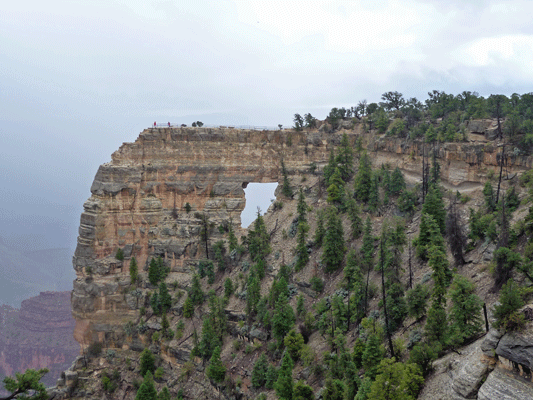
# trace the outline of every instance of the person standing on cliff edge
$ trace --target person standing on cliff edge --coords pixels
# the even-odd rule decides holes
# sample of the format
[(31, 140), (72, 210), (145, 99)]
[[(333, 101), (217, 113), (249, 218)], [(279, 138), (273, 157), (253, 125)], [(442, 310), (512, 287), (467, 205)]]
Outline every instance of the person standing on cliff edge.
[(156, 128), (156, 122), (154, 122), (154, 128)]
[(172, 126), (171, 125), (169, 121), (168, 123), (168, 127)]

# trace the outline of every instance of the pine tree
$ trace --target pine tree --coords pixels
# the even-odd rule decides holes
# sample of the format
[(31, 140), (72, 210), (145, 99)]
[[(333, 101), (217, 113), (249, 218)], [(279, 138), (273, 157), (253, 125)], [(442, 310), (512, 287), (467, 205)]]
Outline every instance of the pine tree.
[(147, 348), (145, 348), (141, 354), (140, 363), (140, 370), (141, 376), (145, 376), (148, 372), (153, 373), (155, 369), (155, 358), (151, 351)]
[(392, 175), (391, 176), (390, 189), (389, 191), (391, 195), (398, 195), (404, 190), (406, 186), (405, 181), (403, 174), (399, 168), (400, 167), (396, 167), (393, 171)]
[(294, 324), (296, 318), (295, 317), (294, 311), (289, 303), (286, 295), (282, 293), (277, 301), (272, 319), (272, 330), (275, 337), (281, 342), (285, 336), (290, 330)]
[(269, 364), (268, 365), (267, 371), (266, 375), (265, 388), (270, 390), (273, 389), (278, 378), (278, 371), (273, 365)]
[(278, 378), (274, 386), (276, 391), (276, 394), (280, 400), (292, 400), (293, 396), (294, 384), (292, 376), (293, 362), (288, 352), (285, 352), (282, 360), (282, 364), (280, 370), (278, 374)]
[(354, 188), (355, 198), (360, 201), (364, 202), (368, 202), (370, 195), (370, 190), (372, 182), (372, 175), (371, 162), (368, 154), (364, 151), (360, 159), (359, 168), (355, 180)]
[(268, 366), (269, 366), (265, 353), (262, 353), (255, 363), (253, 369), (251, 379), (252, 386), (255, 388), (263, 387), (266, 382)]
[(131, 284), (136, 284), (139, 278), (138, 273), (138, 266), (135, 257), (132, 257), (130, 261), (130, 265), (129, 269), (130, 275), (130, 280)]
[(198, 275), (199, 274), (194, 274), (191, 288), (189, 292), (189, 296), (194, 306), (195, 305), (199, 305), (203, 303), (204, 299), (204, 294), (201, 288), (200, 279)]
[(136, 395), (135, 400), (157, 400), (157, 392), (154, 383), (152, 373), (148, 370), (144, 376), (143, 382), (139, 388)]
[(379, 176), (377, 173), (373, 173), (372, 176), (371, 183), (368, 196), (368, 202), (369, 210), (372, 211), (376, 211), (378, 208), (380, 204), (379, 189)]
[(172, 305), (172, 299), (165, 282), (161, 282), (161, 283), (159, 287), (159, 299), (161, 306), (161, 312), (163, 313), (167, 313), (170, 309)]
[(427, 300), (429, 293), (426, 287), (422, 284), (418, 283), (414, 288), (408, 291), (406, 297), (407, 297), (408, 311), (409, 315), (417, 320), (421, 318), (425, 315), (427, 306)]
[(519, 322), (521, 318), (523, 323), (523, 315), (518, 315), (517, 311), (523, 306), (523, 301), (517, 284), (510, 278), (501, 288), (499, 301), (500, 305), (495, 306), (494, 311), (494, 316), (496, 319), (496, 327), (506, 330), (510, 330), (515, 327), (509, 322), (513, 320)]
[(324, 168), (324, 182), (326, 187), (329, 187), (330, 183), (329, 181), (331, 176), (334, 174), (336, 167), (337, 169), (337, 164), (335, 160), (335, 156), (333, 146), (330, 151), (330, 153), (328, 163)]
[(341, 143), (338, 149), (339, 152), (335, 160), (338, 166), (343, 181), (346, 182), (350, 179), (354, 172), (353, 169), (353, 151), (348, 139), (347, 133), (344, 133), (342, 138)]
[(344, 200), (344, 185), (339, 168), (336, 168), (334, 174), (330, 177), (328, 186), (327, 191), (328, 194), (327, 201), (332, 204), (338, 205), (342, 205)]
[(327, 211), (327, 227), (324, 239), (324, 248), (322, 258), (322, 262), (325, 266), (327, 272), (332, 272), (340, 268), (344, 257), (345, 248), (344, 241), (344, 234), (341, 219), (337, 216), (338, 211), (334, 206), (330, 206)]
[(378, 374), (375, 380), (372, 384), (369, 398), (375, 400), (386, 400), (393, 399), (412, 400), (416, 399), (418, 393), (424, 382), (420, 368), (415, 364), (396, 362), (394, 358), (381, 360), (378, 370)]
[(259, 210), (257, 212), (257, 217), (254, 223), (253, 229), (249, 231), (248, 237), (249, 243), (249, 251), (253, 262), (259, 262), (264, 260), (267, 255), (271, 253), (270, 241), (270, 237), (266, 229), (266, 226)]
[(149, 265), (148, 274), (148, 278), (151, 284), (153, 285), (157, 285), (157, 284), (161, 279), (160, 265), (158, 261), (154, 258), (152, 258)]
[(434, 342), (442, 344), (446, 344), (448, 341), (448, 329), (446, 312), (444, 308), (443, 298), (434, 297), (431, 306), (428, 311), (425, 329), (425, 335), (430, 343)]
[(170, 392), (167, 386), (164, 386), (160, 393), (158, 395), (157, 400), (171, 400), (171, 397)]
[(300, 188), (297, 207), (298, 217), (297, 240), (297, 244), (296, 251), (297, 259), (295, 267), (295, 271), (300, 271), (307, 263), (309, 259), (309, 254), (307, 248), (306, 242), (307, 238), (307, 233), (309, 229), (307, 222), (306, 216), (307, 210), (307, 204), (305, 203), (305, 199), (302, 188)]
[(248, 283), (246, 297), (246, 312), (248, 316), (256, 315), (257, 310), (257, 305), (260, 299), (260, 289), (261, 289), (260, 285), (259, 280), (256, 273), (250, 273), (248, 280)]
[(206, 372), (209, 378), (216, 382), (221, 382), (224, 380), (226, 372), (226, 368), (223, 364), (220, 358), (220, 351), (221, 351), (218, 345), (214, 350), (208, 366)]
[(446, 212), (443, 200), (441, 191), (436, 184), (430, 184), (428, 193), (425, 199), (424, 206), (423, 204), (422, 212), (431, 215), (435, 220), (439, 228), (441, 234), (444, 234), (446, 230)]
[(450, 312), (451, 330), (452, 337), (455, 344), (459, 345), (478, 334), (482, 331), (482, 319), (481, 314), (482, 302), (475, 292), (475, 285), (461, 275), (456, 275), (453, 283), (450, 289), (450, 297), (452, 301), (452, 307)]
[(485, 200), (485, 204), (488, 212), (493, 212), (495, 209), (496, 204), (495, 201), (493, 188), (490, 182), (488, 181), (484, 184), (483, 193)]
[(321, 247), (323, 243), (324, 235), (325, 237), (324, 216), (324, 211), (322, 210), (318, 210), (317, 213), (317, 227), (315, 231), (315, 235), (314, 240), (315, 244), (317, 247)]
[(351, 224), (350, 223), (351, 231), (351, 239), (358, 239), (362, 232), (362, 221), (359, 215), (360, 211), (356, 201), (352, 198), (348, 198), (347, 203), (347, 211)]
[(372, 235), (372, 225), (369, 217), (367, 217), (365, 224), (363, 239), (363, 243), (361, 249), (363, 260), (362, 264), (363, 268), (367, 275), (365, 288), (364, 313), (366, 313), (368, 308), (368, 295), (370, 272), (372, 271), (374, 263), (374, 238)]
[(183, 310), (183, 314), (185, 318), (192, 318), (192, 317), (194, 313), (194, 304), (190, 296), (187, 296), (187, 297), (184, 303)]
[(281, 161), (281, 167), (283, 179), (282, 188), (282, 194), (288, 198), (292, 198), (293, 197), (293, 193), (292, 189), (290, 185), (290, 182), (288, 178), (288, 175), (283, 159)]
[(365, 376), (369, 377), (373, 379), (376, 375), (378, 366), (384, 355), (384, 350), (377, 335), (372, 333), (369, 336), (366, 342), (365, 348), (362, 359), (363, 368), (365, 369)]
[(448, 215), (446, 223), (446, 234), (451, 251), (455, 261), (455, 266), (462, 266), (464, 263), (463, 251), (466, 245), (466, 236), (464, 232), (456, 206), (455, 201), (451, 201), (448, 210)]

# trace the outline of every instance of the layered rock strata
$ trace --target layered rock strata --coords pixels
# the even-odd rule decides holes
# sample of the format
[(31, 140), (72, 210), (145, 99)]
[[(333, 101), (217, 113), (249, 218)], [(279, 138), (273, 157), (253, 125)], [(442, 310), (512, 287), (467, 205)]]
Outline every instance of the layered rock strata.
[(22, 372), (29, 368), (36, 369), (47, 368), (51, 371), (43, 378), (43, 382), (48, 385), (52, 385), (60, 375), (60, 373), (68, 367), (79, 353), (80, 347), (73, 337), (74, 321), (71, 314), (70, 299), (70, 292), (42, 292), (38, 295), (22, 302), (20, 310), (5, 306), (0, 308), (0, 375), (11, 376), (16, 372)]
[[(77, 274), (72, 297), (73, 314), (77, 323), (74, 337), (84, 346), (98, 340), (108, 347), (125, 345), (124, 325), (138, 316), (140, 292), (131, 290), (128, 273), (131, 257), (135, 257), (141, 270), (146, 270), (151, 257), (161, 256), (172, 271), (169, 281), (175, 281), (182, 287), (188, 286), (192, 266), (211, 251), (211, 245), (221, 237), (216, 228), (233, 221), (236, 231), (240, 231), (240, 215), (245, 205), (244, 188), (250, 182), (278, 182), (282, 180), (280, 166), (283, 159), (289, 176), (300, 176), (315, 170), (318, 174), (327, 162), (330, 151), (340, 144), (343, 132), (347, 134), (352, 146), (359, 140), (370, 152), (374, 165), (386, 163), (392, 167), (399, 166), (412, 182), (419, 181), (423, 154), (431, 150), (423, 143), (363, 134), (358, 124), (354, 130), (335, 132), (255, 131), (201, 128), (172, 128), (150, 129), (143, 131), (134, 143), (125, 143), (112, 156), (112, 161), (99, 167), (91, 189), (92, 194), (85, 204), (80, 223), (78, 243), (73, 263)], [(492, 144), (452, 143), (434, 149), (441, 163), (442, 178), (446, 185), (461, 190), (481, 187), (487, 175), (498, 171), (499, 148)], [(531, 166), (531, 159), (514, 154), (507, 159), (506, 179)], [(202, 220), (210, 230), (207, 248), (201, 238)], [(118, 248), (124, 249), (124, 261), (116, 260), (115, 255)]]

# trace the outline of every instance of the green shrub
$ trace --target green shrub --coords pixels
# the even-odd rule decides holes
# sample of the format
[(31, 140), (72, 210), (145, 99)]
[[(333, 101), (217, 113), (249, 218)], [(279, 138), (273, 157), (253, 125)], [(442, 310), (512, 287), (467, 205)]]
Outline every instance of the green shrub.
[(324, 288), (324, 284), (323, 280), (319, 277), (315, 275), (310, 279), (311, 289), (317, 292), (317, 293), (321, 293), (322, 292)]
[(96, 357), (100, 355), (102, 351), (102, 347), (103, 347), (102, 343), (98, 342), (92, 342), (88, 347), (88, 353), (89, 357)]
[(115, 258), (121, 261), (125, 260), (124, 259), (124, 254), (122, 249), (120, 248), (118, 248), (116, 253)]

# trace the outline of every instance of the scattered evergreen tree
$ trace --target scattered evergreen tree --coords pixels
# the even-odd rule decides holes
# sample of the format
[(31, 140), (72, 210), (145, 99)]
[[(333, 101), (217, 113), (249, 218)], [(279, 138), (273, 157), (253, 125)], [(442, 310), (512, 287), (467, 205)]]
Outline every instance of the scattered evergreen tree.
[(220, 271), (225, 271), (226, 267), (226, 263), (224, 257), (226, 249), (225, 248), (224, 243), (222, 240), (218, 240), (213, 246), (214, 258), (217, 263), (219, 272)]
[(278, 371), (273, 365), (269, 364), (267, 370), (266, 377), (265, 388), (270, 390), (273, 389), (278, 378)]
[(227, 277), (224, 283), (224, 295), (227, 299), (228, 298), (233, 294), (234, 290), (233, 283), (231, 279)]
[(360, 215), (360, 211), (356, 201), (352, 198), (348, 198), (347, 203), (347, 211), (351, 224), (350, 223), (351, 231), (351, 239), (357, 239), (361, 236), (363, 226), (362, 225), (362, 221)]
[(238, 241), (236, 236), (235, 236), (233, 224), (233, 220), (231, 218), (228, 227), (228, 233), (229, 251), (231, 252), (237, 249), (238, 247)]
[(304, 268), (307, 263), (309, 259), (309, 255), (306, 244), (307, 238), (307, 233), (309, 229), (309, 224), (308, 226), (306, 217), (307, 211), (307, 204), (305, 203), (305, 199), (302, 188), (300, 188), (297, 207), (298, 217), (297, 240), (297, 244), (296, 251), (297, 259), (295, 267), (295, 271), (299, 271)]
[(259, 281), (257, 274), (252, 272), (249, 276), (246, 297), (246, 311), (247, 315), (251, 317), (256, 314), (257, 310), (257, 305), (260, 299), (260, 289), (261, 289)]
[(120, 248), (118, 248), (116, 253), (115, 258), (120, 261), (123, 261), (124, 259), (124, 253), (122, 249)]
[(291, 329), (295, 322), (295, 315), (293, 309), (289, 303), (286, 295), (282, 293), (276, 303), (276, 304), (272, 319), (272, 329), (274, 336), (281, 342), (285, 336)]
[(16, 373), (14, 378), (12, 377), (5, 377), (3, 381), (5, 390), (10, 393), (7, 397), (3, 397), (2, 400), (18, 399), (25, 400), (23, 399), (32, 400), (47, 400), (49, 397), (44, 384), (39, 381), (49, 370), (45, 368), (37, 370), (28, 369), (23, 373)]
[(266, 257), (271, 251), (270, 242), (270, 237), (266, 229), (266, 226), (259, 210), (257, 212), (257, 217), (254, 222), (253, 229), (249, 231), (248, 238), (249, 243), (248, 245), (250, 254), (252, 261), (256, 263), (263, 261)]
[(160, 297), (157, 291), (151, 296), (150, 301), (150, 305), (155, 315), (161, 315), (162, 310), (161, 308), (161, 304)]
[(341, 177), (344, 182), (348, 182), (348, 181), (354, 173), (353, 168), (353, 152), (352, 147), (349, 142), (348, 137), (346, 133), (344, 133), (342, 138), (341, 143), (338, 149), (338, 154), (335, 160), (339, 168)]
[(147, 348), (145, 348), (141, 354), (140, 363), (140, 374), (144, 377), (148, 372), (153, 373), (155, 370), (155, 358), (151, 351)]
[(225, 377), (226, 372), (226, 368), (223, 364), (220, 358), (220, 347), (217, 346), (214, 350), (208, 366), (206, 372), (208, 377), (214, 381), (219, 383), (223, 381)]
[(338, 166), (335, 160), (335, 156), (333, 146), (330, 151), (329, 160), (328, 158), (328, 163), (324, 168), (324, 182), (326, 187), (329, 187), (330, 183), (330, 179), (331, 177), (334, 173)]
[(494, 211), (496, 206), (494, 193), (493, 188), (489, 180), (484, 184), (483, 193), (485, 200), (485, 204), (488, 212), (492, 212)]
[(200, 278), (198, 274), (194, 274), (190, 291), (189, 292), (189, 297), (194, 305), (199, 305), (203, 303), (204, 299), (204, 294), (201, 288)]
[(184, 317), (187, 318), (192, 318), (192, 317), (194, 313), (194, 304), (192, 300), (190, 294), (186, 299), (184, 303), (183, 312)]
[(507, 282), (512, 276), (512, 271), (516, 269), (520, 270), (522, 265), (522, 258), (520, 254), (515, 251), (513, 251), (506, 247), (499, 247), (494, 253), (494, 259), (496, 266), (494, 273), (495, 281), (495, 289), (501, 288), (503, 284)]
[(293, 396), (294, 384), (292, 376), (293, 362), (288, 352), (285, 352), (282, 361), (281, 367), (278, 376), (277, 380), (274, 386), (276, 391), (276, 394), (280, 400), (292, 400)]
[(300, 317), (304, 315), (305, 315), (306, 311), (305, 304), (305, 299), (303, 295), (301, 293), (298, 297), (297, 302), (297, 308), (296, 306), (297, 312), (297, 316)]
[(293, 396), (293, 400), (314, 400), (315, 398), (313, 392), (313, 388), (308, 385), (307, 385), (301, 380), (299, 380), (294, 386)]
[(358, 200), (367, 203), (370, 197), (370, 192), (372, 181), (372, 174), (371, 163), (370, 158), (365, 150), (360, 159), (359, 168), (357, 174), (355, 178), (354, 191), (355, 198)]
[(448, 341), (448, 329), (446, 312), (444, 306), (444, 296), (434, 296), (433, 299), (432, 304), (428, 311), (425, 329), (425, 335), (430, 343), (434, 343), (446, 344)]
[(161, 391), (158, 395), (157, 400), (171, 400), (171, 397), (170, 392), (167, 386), (164, 386)]
[(380, 362), (383, 358), (385, 353), (384, 349), (381, 344), (379, 338), (375, 333), (371, 333), (368, 338), (366, 342), (365, 348), (362, 359), (363, 368), (365, 369), (365, 376), (369, 377), (373, 379), (377, 373), (377, 368)]
[(421, 343), (414, 346), (410, 353), (410, 357), (408, 362), (415, 364), (419, 366), (424, 377), (426, 377), (433, 370), (432, 365), (433, 361), (437, 359), (438, 355), (438, 351), (437, 351), (440, 346), (433, 344)]
[(148, 370), (144, 376), (143, 382), (139, 388), (136, 395), (135, 400), (157, 400), (157, 392), (154, 385), (153, 376), (151, 372)]
[(300, 351), (304, 344), (304, 339), (301, 333), (297, 333), (294, 329), (291, 329), (284, 338), (283, 342), (287, 350), (290, 354), (292, 359), (297, 362), (300, 356)]
[(324, 217), (324, 211), (322, 210), (318, 210), (317, 215), (317, 227), (315, 231), (314, 242), (317, 247), (321, 247), (323, 243), (323, 240), (325, 236)]
[(204, 243), (205, 251), (205, 257), (209, 260), (209, 239), (211, 232), (215, 225), (209, 219), (209, 215), (206, 213), (198, 213), (198, 212), (194, 214), (195, 218), (199, 219), (200, 223), (200, 240)]
[(380, 204), (379, 189), (379, 176), (377, 173), (373, 173), (372, 176), (370, 188), (369, 190), (368, 201), (369, 210), (373, 212), (377, 210)]
[(216, 347), (218, 347), (221, 345), (220, 340), (215, 331), (215, 326), (213, 326), (212, 322), (209, 317), (204, 317), (202, 329), (202, 333), (200, 341), (198, 345), (197, 352), (202, 358), (206, 360), (211, 358)]
[(421, 370), (416, 364), (396, 362), (395, 357), (381, 360), (380, 364), (377, 370), (378, 374), (375, 380), (372, 384), (369, 398), (375, 400), (387, 400), (392, 399), (415, 400), (423, 384), (424, 380)]
[(334, 174), (330, 177), (329, 182), (330, 182), (327, 191), (328, 194), (327, 201), (332, 204), (342, 206), (344, 202), (344, 183), (341, 177), (341, 173), (339, 169), (340, 168), (336, 168)]
[(293, 197), (293, 193), (288, 176), (288, 173), (285, 166), (283, 159), (281, 161), (281, 170), (283, 178), (282, 189), (282, 194), (288, 198), (292, 198)]
[(482, 329), (482, 319), (481, 314), (482, 302), (475, 292), (475, 285), (461, 275), (456, 275), (453, 283), (450, 289), (450, 297), (452, 301), (452, 305), (450, 313), (451, 328), (451, 335), (455, 344), (460, 345), (469, 339), (480, 333)]
[(161, 313), (167, 313), (170, 309), (172, 305), (172, 299), (165, 282), (161, 282), (159, 288), (159, 299), (161, 307)]
[(170, 270), (168, 267), (166, 267), (161, 257), (156, 258), (152, 258), (149, 265), (148, 274), (148, 279), (152, 285), (157, 285), (161, 281), (165, 279), (168, 274)]
[(332, 272), (340, 268), (344, 257), (345, 248), (344, 241), (344, 234), (341, 219), (337, 216), (338, 211), (334, 206), (330, 206), (327, 211), (327, 227), (324, 239), (324, 249), (322, 257), (322, 262), (325, 266), (327, 272)]
[(407, 296), (408, 312), (410, 316), (418, 320), (424, 316), (426, 312), (427, 300), (429, 293), (427, 289), (423, 284), (419, 283), (412, 289), (407, 292)]
[(398, 195), (404, 190), (406, 186), (405, 181), (403, 174), (399, 168), (400, 167), (396, 167), (393, 171), (391, 178), (389, 189), (389, 193), (392, 195)]
[(496, 320), (496, 327), (506, 330), (513, 330), (520, 326), (520, 324), (524, 322), (523, 315), (519, 314), (518, 311), (524, 304), (517, 285), (511, 278), (502, 287), (500, 292), (499, 305), (495, 306), (494, 311), (494, 316)]
[(130, 275), (130, 280), (131, 284), (135, 284), (137, 283), (139, 279), (138, 272), (138, 266), (135, 257), (132, 257), (130, 261), (130, 265), (129, 269)]
[(446, 222), (446, 234), (451, 251), (455, 261), (455, 266), (462, 266), (464, 263), (463, 251), (466, 245), (466, 236), (460, 221), (460, 217), (454, 201), (451, 201), (448, 209), (448, 216)]
[(268, 366), (269, 366), (266, 355), (265, 353), (262, 353), (255, 363), (252, 372), (251, 381), (253, 388), (259, 388), (264, 386), (266, 382)]
[(435, 220), (439, 228), (441, 234), (444, 234), (446, 229), (446, 212), (443, 200), (441, 191), (436, 184), (430, 184), (428, 193), (425, 200), (422, 210), (423, 213), (431, 215)]
[(339, 379), (334, 379), (328, 378), (326, 382), (322, 395), (324, 400), (343, 400), (346, 387), (345, 383)]

